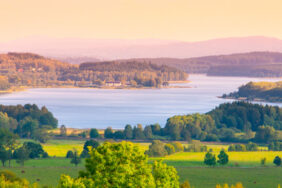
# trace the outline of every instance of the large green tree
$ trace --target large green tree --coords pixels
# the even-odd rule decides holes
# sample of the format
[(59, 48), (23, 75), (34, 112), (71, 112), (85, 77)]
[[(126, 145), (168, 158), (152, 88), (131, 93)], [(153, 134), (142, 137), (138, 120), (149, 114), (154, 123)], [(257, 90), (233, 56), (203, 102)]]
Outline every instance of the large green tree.
[(215, 155), (210, 152), (207, 152), (204, 159), (204, 163), (207, 165), (211, 166), (215, 166), (216, 164), (216, 159)]
[(94, 187), (147, 187), (154, 186), (154, 179), (151, 172), (151, 167), (147, 162), (147, 158), (138, 147), (131, 143), (124, 142), (120, 143), (113, 143), (105, 142), (103, 145), (91, 151), (90, 152), (90, 158), (86, 159), (86, 170), (80, 172), (80, 177), (85, 178), (91, 178), (94, 182)]
[(229, 157), (224, 150), (221, 150), (219, 155), (218, 156), (218, 161), (217, 162), (221, 165), (226, 165), (228, 163), (229, 159)]

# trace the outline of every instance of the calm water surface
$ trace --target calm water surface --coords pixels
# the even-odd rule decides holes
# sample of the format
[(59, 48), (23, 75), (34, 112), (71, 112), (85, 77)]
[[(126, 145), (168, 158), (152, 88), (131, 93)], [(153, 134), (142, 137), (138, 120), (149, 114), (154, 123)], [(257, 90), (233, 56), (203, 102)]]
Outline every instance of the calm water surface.
[[(192, 87), (190, 88), (152, 89), (133, 90), (122, 89), (103, 89), (57, 88), (31, 89), (26, 91), (4, 95), (0, 96), (0, 103), (8, 105), (24, 104), (29, 103), (34, 103), (41, 107), (45, 105), (55, 116), (59, 120), (59, 124), (64, 124), (68, 127), (79, 128), (105, 128), (109, 126), (116, 128), (122, 128), (127, 124), (136, 125), (138, 122), (144, 125), (158, 123), (164, 125), (168, 117), (179, 114), (186, 114), (198, 112), (204, 113), (209, 111), (221, 103), (231, 101), (218, 98), (216, 98), (224, 93), (233, 92), (241, 85), (251, 81), (276, 81), (279, 79), (268, 79), (228, 77), (208, 77), (204, 75), (191, 75), (189, 79), (192, 83), (179, 84)], [(282, 107), (282, 104), (271, 104), (278, 105)]]

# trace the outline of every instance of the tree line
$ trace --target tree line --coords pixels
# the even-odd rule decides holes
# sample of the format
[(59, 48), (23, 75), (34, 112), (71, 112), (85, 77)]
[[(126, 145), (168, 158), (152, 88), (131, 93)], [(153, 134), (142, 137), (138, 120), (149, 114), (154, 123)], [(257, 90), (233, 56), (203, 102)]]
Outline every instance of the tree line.
[[(204, 141), (240, 142), (248, 142), (250, 141), (260, 143), (266, 143), (268, 144), (279, 140), (278, 131), (282, 129), (282, 109), (277, 106), (273, 106), (254, 104), (246, 102), (234, 102), (222, 104), (206, 114), (199, 114), (177, 115), (170, 118), (169, 117), (163, 129), (159, 124), (148, 125), (144, 127), (140, 124), (136, 126), (126, 125), (124, 130), (114, 130), (109, 126), (104, 132), (104, 138), (113, 139), (125, 139), (148, 140), (175, 140), (190, 141), (193, 139)], [(245, 133), (243, 134), (236, 134), (238, 133)]]
[(6, 105), (0, 105), (0, 128), (1, 128), (16, 134), (20, 137), (23, 138), (35, 139), (41, 142), (45, 142), (49, 139), (47, 131), (51, 129), (57, 128), (58, 124), (58, 121), (48, 109), (44, 106), (40, 108), (34, 104), (26, 104), (24, 105), (15, 105), (17, 106), (10, 105), (4, 106)]
[(188, 75), (184, 72), (175, 68), (169, 67), (164, 65), (160, 66), (147, 62), (137, 62), (133, 61), (121, 63), (113, 62), (87, 63), (83, 63), (80, 65), (74, 65), (47, 58), (36, 54), (26, 53), (9, 53), (7, 54), (0, 54), (0, 90), (6, 90), (13, 86), (14, 87), (26, 86), (35, 87), (60, 86), (79, 86), (83, 87), (90, 86), (102, 86), (106, 84), (106, 82), (119, 82), (124, 85), (129, 85), (133, 87), (145, 86), (146, 87), (160, 87), (163, 83), (167, 83), (168, 81), (181, 80), (186, 80)]

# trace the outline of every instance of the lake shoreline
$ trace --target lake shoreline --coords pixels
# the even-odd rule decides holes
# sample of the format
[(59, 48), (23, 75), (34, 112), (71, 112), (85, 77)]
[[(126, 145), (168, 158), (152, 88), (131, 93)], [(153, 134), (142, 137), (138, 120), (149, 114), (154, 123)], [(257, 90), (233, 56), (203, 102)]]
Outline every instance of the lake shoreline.
[(282, 101), (276, 101), (268, 100), (261, 98), (255, 98), (252, 100), (247, 99), (247, 97), (242, 97), (238, 98), (234, 97), (226, 97), (218, 96), (218, 98), (224, 99), (228, 99), (240, 101), (253, 102), (261, 102), (276, 103), (281, 104), (282, 102)]

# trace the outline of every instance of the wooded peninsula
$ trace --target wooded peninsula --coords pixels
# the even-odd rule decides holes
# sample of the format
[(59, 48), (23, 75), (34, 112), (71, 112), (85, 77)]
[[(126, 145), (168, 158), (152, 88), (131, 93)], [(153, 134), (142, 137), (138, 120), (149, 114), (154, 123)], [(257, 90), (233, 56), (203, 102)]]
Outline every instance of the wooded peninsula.
[(223, 98), (229, 98), (243, 100), (255, 101), (253, 100), (259, 101), (278, 102), (282, 102), (282, 81), (278, 81), (280, 82), (250, 82), (240, 87), (239, 88), (237, 92), (233, 92), (229, 94), (225, 94), (221, 97)]

